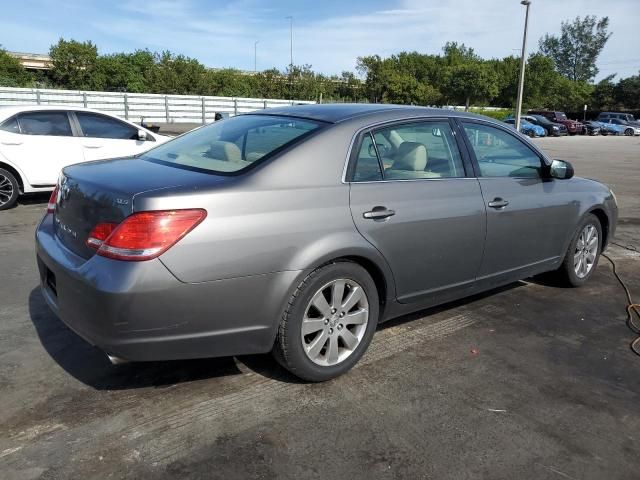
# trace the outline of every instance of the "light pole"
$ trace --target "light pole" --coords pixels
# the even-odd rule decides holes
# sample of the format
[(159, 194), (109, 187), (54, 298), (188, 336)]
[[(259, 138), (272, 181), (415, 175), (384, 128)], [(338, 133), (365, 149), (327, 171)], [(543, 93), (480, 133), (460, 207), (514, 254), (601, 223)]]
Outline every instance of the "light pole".
[(522, 103), (526, 58), (526, 46), (528, 25), (529, 9), (532, 0), (522, 0), (520, 3), (526, 7), (525, 21), (521, 54), (520, 65), (520, 71), (516, 106), (515, 117), (515, 127), (518, 132), (520, 128), (520, 122)]
[(293, 99), (293, 41), (293, 16), (288, 16), (284, 18), (291, 20), (290, 21), (290, 53), (289, 76), (289, 95), (290, 99)]
[(291, 16), (284, 17), (290, 20), (290, 70), (293, 66), (293, 17)]
[(257, 72), (257, 46), (259, 42), (260, 41), (255, 41), (254, 44), (254, 72)]

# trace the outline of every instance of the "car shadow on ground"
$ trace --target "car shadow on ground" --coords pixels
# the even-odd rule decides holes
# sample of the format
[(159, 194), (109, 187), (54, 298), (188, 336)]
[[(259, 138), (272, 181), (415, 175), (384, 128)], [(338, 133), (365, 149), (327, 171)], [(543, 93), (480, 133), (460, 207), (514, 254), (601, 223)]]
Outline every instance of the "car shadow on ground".
[[(54, 315), (47, 305), (38, 286), (32, 290), (29, 297), (29, 308), (30, 316), (43, 347), (53, 360), (70, 375), (86, 385), (98, 390), (120, 390), (153, 387), (160, 388), (176, 384), (212, 378), (239, 375), (243, 373), (238, 363), (255, 373), (271, 379), (287, 383), (304, 383), (278, 364), (276, 360), (269, 354), (203, 359), (172, 361), (144, 362), (116, 365), (112, 365), (104, 352), (92, 346), (76, 334)], [(460, 300), (410, 314), (385, 322), (378, 327), (379, 331), (421, 318), (457, 308), (506, 291), (523, 286), (524, 282), (517, 282), (506, 286)]]

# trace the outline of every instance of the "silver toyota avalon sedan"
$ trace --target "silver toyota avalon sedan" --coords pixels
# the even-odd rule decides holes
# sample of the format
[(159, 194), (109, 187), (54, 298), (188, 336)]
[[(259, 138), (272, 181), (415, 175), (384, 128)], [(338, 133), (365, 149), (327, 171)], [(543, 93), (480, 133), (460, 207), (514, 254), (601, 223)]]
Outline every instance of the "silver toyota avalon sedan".
[(106, 352), (114, 362), (182, 359), (272, 352), (293, 374), (310, 381), (324, 381), (346, 372), (364, 355), (379, 322), (552, 270), (570, 286), (582, 286), (594, 272), (600, 254), (615, 231), (618, 211), (613, 193), (603, 184), (574, 176), (569, 162), (549, 159), (529, 141), (507, 125), (470, 114), (417, 107), (353, 104), (296, 106), (268, 110), (237, 116), (188, 133), (137, 157), (85, 163), (65, 168), (36, 233), (37, 255), (43, 294), (50, 308), (76, 333)]

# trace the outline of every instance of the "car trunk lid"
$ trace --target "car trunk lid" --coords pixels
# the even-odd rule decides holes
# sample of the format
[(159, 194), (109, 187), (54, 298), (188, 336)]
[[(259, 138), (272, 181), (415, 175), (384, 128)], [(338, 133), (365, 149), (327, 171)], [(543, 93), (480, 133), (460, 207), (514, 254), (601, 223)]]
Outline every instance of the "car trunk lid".
[(96, 250), (85, 243), (94, 227), (100, 223), (110, 223), (119, 224), (134, 211), (134, 203), (136, 195), (150, 191), (182, 186), (186, 184), (192, 186), (211, 184), (213, 180), (211, 175), (181, 169), (137, 159), (130, 158), (83, 163), (65, 168), (60, 178), (58, 194), (54, 211), (54, 227), (56, 236), (63, 245), (80, 257), (87, 259), (94, 255)]

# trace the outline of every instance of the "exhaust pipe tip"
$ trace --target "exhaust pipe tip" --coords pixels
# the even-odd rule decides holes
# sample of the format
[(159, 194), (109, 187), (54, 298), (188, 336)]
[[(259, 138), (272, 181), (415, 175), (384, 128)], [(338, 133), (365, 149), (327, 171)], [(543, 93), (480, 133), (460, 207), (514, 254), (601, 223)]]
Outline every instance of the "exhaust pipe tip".
[(120, 365), (129, 363), (129, 361), (119, 357), (113, 355), (107, 354), (109, 361), (114, 365)]

